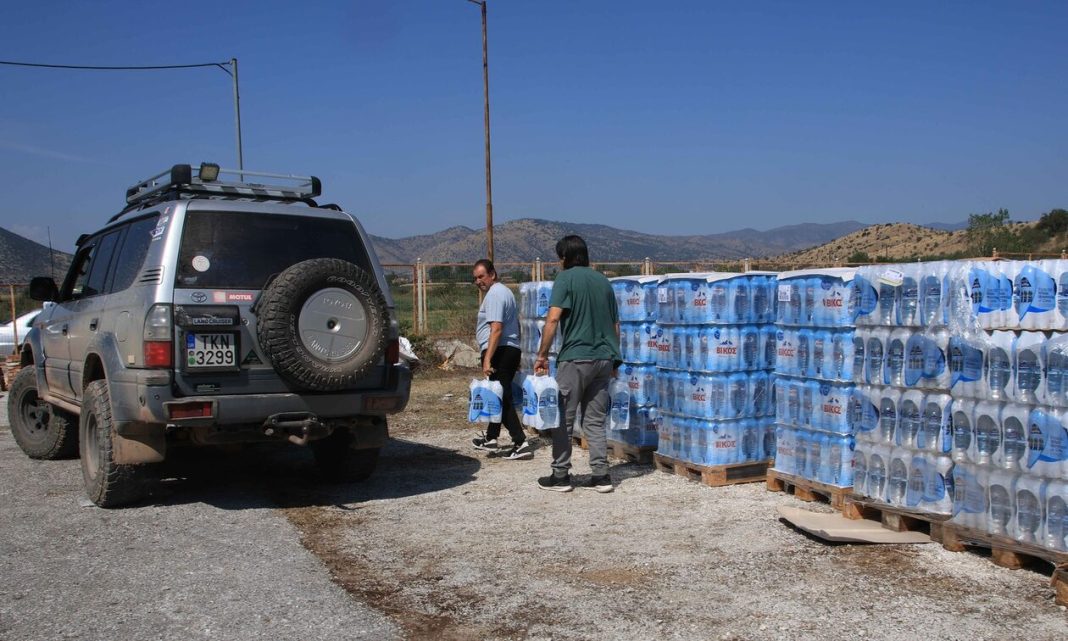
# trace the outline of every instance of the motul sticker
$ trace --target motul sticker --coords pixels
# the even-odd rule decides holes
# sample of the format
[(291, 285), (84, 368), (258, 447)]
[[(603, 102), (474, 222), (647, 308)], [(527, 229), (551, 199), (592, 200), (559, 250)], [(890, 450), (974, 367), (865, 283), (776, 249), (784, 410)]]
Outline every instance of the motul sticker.
[(230, 292), (226, 294), (226, 302), (253, 302), (253, 294), (249, 293), (240, 293)]

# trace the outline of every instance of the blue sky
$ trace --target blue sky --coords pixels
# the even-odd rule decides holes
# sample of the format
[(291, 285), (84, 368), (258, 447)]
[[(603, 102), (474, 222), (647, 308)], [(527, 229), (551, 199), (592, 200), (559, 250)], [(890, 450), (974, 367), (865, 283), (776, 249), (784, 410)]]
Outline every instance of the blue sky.
[[(586, 0), (488, 1), (495, 221), (532, 217), (610, 225), (657, 234), (715, 233), (746, 227), (765, 229), (798, 222), (956, 222), (1004, 206), (1018, 219), (1032, 219), (1054, 207), (1068, 207), (1068, 39), (1066, 2), (758, 2)], [(321, 176), (325, 197), (359, 216), (370, 233), (391, 237), (428, 233), (459, 224), (479, 229), (485, 220), (480, 19), (478, 7), (464, 0), (175, 3), (44, 1), (6, 4), (0, 27), (0, 60), (93, 65), (158, 65), (239, 60), (246, 169)], [(55, 247), (70, 250), (77, 234), (94, 229), (121, 207), (126, 186), (179, 162), (213, 161), (236, 167), (231, 79), (219, 69), (123, 72), (61, 71), (0, 66), (0, 186), (0, 226), (43, 242), (49, 225)]]

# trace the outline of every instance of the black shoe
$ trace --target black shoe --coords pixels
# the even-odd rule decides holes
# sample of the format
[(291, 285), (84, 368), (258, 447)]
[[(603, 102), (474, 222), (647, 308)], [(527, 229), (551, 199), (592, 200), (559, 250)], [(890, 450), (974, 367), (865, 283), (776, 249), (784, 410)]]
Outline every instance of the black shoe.
[(551, 473), (549, 476), (541, 477), (537, 480), (538, 486), (542, 489), (559, 492), (570, 492), (573, 488), (572, 477), (568, 474), (562, 477)]
[(609, 493), (615, 491), (610, 476), (607, 474), (598, 476), (592, 476), (581, 483), (581, 487), (594, 489), (600, 493)]
[(504, 457), (510, 460), (529, 460), (533, 458), (534, 454), (533, 449), (528, 441), (524, 441), (518, 445), (513, 446), (509, 452)]
[(478, 437), (472, 439), (472, 443), (475, 448), (488, 451), (495, 452), (499, 449), (497, 439), (487, 439), (485, 433), (483, 433)]

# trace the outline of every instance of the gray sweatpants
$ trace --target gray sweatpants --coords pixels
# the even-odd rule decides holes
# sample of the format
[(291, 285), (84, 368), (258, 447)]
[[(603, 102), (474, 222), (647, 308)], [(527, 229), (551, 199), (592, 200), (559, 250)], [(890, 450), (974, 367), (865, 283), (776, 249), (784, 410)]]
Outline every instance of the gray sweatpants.
[(581, 405), (582, 417), (582, 433), (588, 442), (591, 472), (595, 477), (608, 473), (606, 433), (606, 419), (610, 404), (609, 387), (613, 374), (613, 362), (609, 360), (560, 361), (557, 366), (556, 379), (560, 394), (559, 405), (562, 410), (562, 424), (560, 428), (552, 430), (552, 468), (555, 475), (562, 476), (567, 474), (571, 467), (573, 427), (577, 411)]

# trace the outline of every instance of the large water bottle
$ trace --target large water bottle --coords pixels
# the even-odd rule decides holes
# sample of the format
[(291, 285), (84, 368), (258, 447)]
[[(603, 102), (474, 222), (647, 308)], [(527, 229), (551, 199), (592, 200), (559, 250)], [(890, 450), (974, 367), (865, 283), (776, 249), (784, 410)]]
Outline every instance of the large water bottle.
[(659, 322), (670, 322), (674, 317), (674, 299), (671, 289), (671, 281), (664, 279), (657, 284), (657, 318)]
[(878, 292), (874, 284), (872, 271), (870, 267), (862, 267), (857, 269), (850, 283), (849, 316), (858, 327), (877, 324), (877, 319), (874, 313), (878, 306)]
[(1039, 400), (1044, 404), (1059, 407), (1066, 406), (1068, 399), (1068, 336), (1059, 336), (1044, 343), (1042, 349), (1042, 361), (1045, 374), (1045, 383)]
[(952, 377), (948, 363), (949, 356), (950, 333), (948, 328), (943, 326), (927, 332), (924, 343), (923, 370), (923, 382), (926, 387), (942, 390), (951, 389)]
[(877, 293), (877, 307), (875, 311), (876, 324), (883, 326), (891, 326), (895, 324), (896, 316), (896, 303), (901, 280), (901, 273), (895, 269), (885, 269), (876, 281)]
[(867, 460), (867, 495), (876, 500), (886, 501), (887, 476), (890, 453), (889, 446), (880, 445), (872, 448)]
[(831, 344), (827, 375), (829, 378), (839, 381), (851, 381), (853, 376), (853, 342), (850, 330), (841, 330), (830, 333)]
[(849, 309), (849, 298), (852, 288), (839, 276), (825, 276), (820, 279), (820, 288), (817, 298), (817, 325), (828, 327), (845, 327), (852, 324)]
[(703, 364), (701, 361), (699, 328), (695, 326), (689, 326), (684, 328), (684, 338), (683, 361), (685, 365), (685, 369), (692, 370), (702, 370)]
[(775, 418), (777, 422), (786, 425), (791, 424), (787, 402), (789, 398), (789, 381), (781, 377), (776, 377), (774, 383)]
[(912, 327), (921, 325), (920, 300), (920, 270), (919, 265), (904, 265), (899, 268), (902, 275), (901, 284), (897, 291), (898, 299), (895, 304), (896, 310), (896, 324), (899, 326)]
[(996, 470), (989, 473), (988, 495), (989, 499), (987, 517), (987, 532), (999, 536), (1010, 536), (1010, 528), (1014, 515), (1013, 486), (1016, 476), (1011, 472), (1000, 470)]
[(886, 501), (893, 506), (906, 507), (906, 494), (908, 489), (909, 467), (911, 456), (908, 449), (896, 447), (891, 450), (887, 475)]
[(739, 343), (740, 335), (738, 328), (734, 326), (724, 326), (713, 329), (714, 347), (714, 354), (716, 365), (715, 371), (726, 372), (736, 371), (740, 369)]
[(956, 463), (975, 463), (973, 422), (975, 405), (974, 399), (958, 399), (953, 401), (951, 423), (953, 436), (951, 456)]
[(800, 376), (807, 376), (810, 371), (810, 363), (812, 344), (812, 330), (806, 328), (798, 330), (796, 334), (796, 364), (795, 373)]
[(1011, 400), (1012, 366), (1012, 356), (1015, 333), (1008, 331), (995, 331), (986, 345), (987, 349), (984, 364), (986, 386), (990, 399), (1002, 401)]
[(867, 342), (870, 336), (866, 329), (857, 329), (852, 339), (853, 350), (852, 371), (852, 381), (856, 383), (867, 383), (865, 374), (866, 366), (866, 348)]
[(983, 401), (976, 404), (974, 415), (975, 462), (981, 465), (992, 465), (994, 459), (1001, 447), (1002, 438), (1001, 415), (1001, 404), (993, 401)]
[(730, 374), (727, 381), (728, 391), (728, 397), (727, 418), (738, 418), (745, 417), (750, 403), (749, 394), (748, 375), (744, 373)]
[(774, 370), (778, 367), (776, 354), (777, 352), (777, 337), (779, 330), (773, 325), (765, 325), (760, 328), (761, 333), (763, 362), (762, 369)]
[(761, 417), (766, 416), (770, 413), (772, 393), (768, 373), (761, 371), (750, 373), (749, 380), (749, 393), (748, 406), (746, 411), (748, 416)]
[(733, 322), (738, 323), (742, 323), (753, 322), (752, 307), (751, 300), (752, 296), (750, 288), (750, 279), (746, 276), (739, 276), (731, 279), (731, 307)]
[(953, 401), (951, 395), (944, 393), (932, 393), (925, 395), (920, 430), (917, 440), (916, 447), (927, 452), (938, 454), (949, 453), (952, 449), (952, 409)]
[(1068, 478), (1068, 425), (1068, 412), (1055, 408), (1048, 408), (1039, 406), (1031, 411), (1028, 424), (1029, 448), (1027, 466), (1029, 472), (1051, 478)]
[(1052, 479), (1046, 486), (1043, 499), (1045, 518), (1042, 543), (1046, 548), (1059, 551), (1068, 551), (1068, 479)]
[(873, 328), (868, 334), (867, 343), (865, 347), (865, 382), (871, 384), (882, 384), (883, 371), (886, 351), (890, 336), (890, 330), (885, 328)]
[(867, 484), (867, 459), (869, 452), (866, 445), (862, 446), (859, 442), (854, 453), (853, 476), (853, 483), (854, 493), (861, 496), (869, 496)]
[(1048, 261), (1049, 266), (1048, 271), (1053, 277), (1056, 283), (1056, 312), (1053, 320), (1051, 324), (1051, 329), (1068, 329), (1068, 260), (1058, 260)]
[(986, 386), (984, 374), (984, 366), (986, 350), (986, 341), (964, 336), (955, 336), (949, 338), (949, 368), (951, 379), (951, 389), (955, 397), (981, 398), (985, 396)]
[(989, 506), (989, 471), (982, 467), (969, 464), (959, 464), (955, 466), (953, 475), (954, 483), (954, 523), (981, 531), (987, 531), (987, 514)]
[(1018, 320), (1018, 324), (1021, 329), (1036, 330), (1050, 329), (1056, 326), (1057, 303), (1056, 299), (1057, 289), (1053, 274), (1049, 270), (1056, 264), (1051, 261), (1037, 261), (1022, 264), (1016, 272), (1013, 282), (1013, 304)]
[(610, 382), (609, 389), (610, 405), (609, 426), (609, 430), (613, 432), (622, 432), (629, 429), (629, 422), (631, 402), (629, 385), (622, 380), (615, 378)]
[(1002, 444), (994, 453), (992, 458), (994, 466), (1012, 471), (1023, 471), (1026, 467), (1028, 456), (1028, 423), (1031, 410), (1030, 406), (1011, 403), (1003, 407), (1001, 413), (1001, 432)]
[(877, 437), (878, 441), (884, 443), (894, 443), (899, 424), (898, 408), (900, 404), (901, 392), (894, 388), (882, 388), (879, 392), (879, 417)]
[(999, 300), (1000, 294), (999, 276), (991, 271), (989, 263), (973, 262), (968, 266), (967, 289), (971, 304), (972, 315), (983, 329), (989, 329), (1001, 326), (1001, 313)]
[(738, 462), (749, 462), (761, 459), (761, 448), (762, 434), (756, 421), (750, 418), (746, 418), (739, 422), (738, 429), (740, 433), (739, 446), (737, 454)]
[(876, 407), (872, 405), (869, 395), (869, 386), (855, 385), (849, 397), (848, 409), (850, 416), (850, 423), (853, 427), (853, 431), (860, 442), (874, 442), (875, 439), (873, 435), (877, 421), (873, 419), (877, 413)]
[(812, 326), (816, 325), (816, 316), (818, 312), (817, 303), (818, 293), (820, 289), (820, 278), (811, 276), (804, 279), (802, 287), (803, 299), (802, 308), (803, 312), (801, 320), (801, 325)]
[(1014, 289), (1014, 282), (1017, 278), (1020, 270), (1027, 264), (1020, 261), (998, 261), (993, 264), (993, 269), (997, 269), (996, 274), (998, 286), (998, 302), (1001, 314), (1001, 323), (999, 327), (1006, 329), (1018, 329), (1020, 318), (1014, 309), (1015, 294)]
[(776, 356), (775, 365), (776, 373), (783, 375), (794, 375), (796, 372), (796, 350), (795, 333), (789, 329), (778, 329), (776, 332)]
[(774, 322), (774, 318), (771, 313), (771, 300), (768, 289), (768, 277), (760, 275), (752, 275), (750, 278), (750, 288), (752, 299), (752, 308), (751, 317), (754, 323), (761, 323)]
[(728, 380), (726, 375), (720, 374), (715, 374), (707, 377), (706, 382), (708, 389), (710, 408), (707, 415), (718, 419), (725, 419), (729, 414), (729, 399)]
[[(911, 335), (911, 330), (906, 328), (899, 328), (891, 331), (886, 347), (882, 383), (899, 387), (905, 387), (905, 372), (906, 346)], [(871, 381), (874, 383), (879, 381)]]
[(1040, 391), (1044, 386), (1044, 374), (1042, 366), (1042, 348), (1046, 341), (1046, 335), (1040, 332), (1022, 332), (1015, 342), (1013, 353), (1013, 366), (1012, 371), (1014, 378), (1011, 388), (1011, 396), (1016, 402), (1035, 404), (1039, 402)]
[(795, 444), (794, 440), (793, 429), (782, 425), (775, 426), (775, 453), (772, 468), (778, 471), (789, 474), (794, 474), (796, 469), (796, 464), (794, 458), (794, 448)]
[(922, 412), (924, 397), (922, 390), (910, 389), (902, 393), (898, 411), (898, 428), (895, 434), (895, 444), (902, 447), (919, 449), (919, 444), (921, 440)]
[(818, 421), (819, 417), (815, 412), (819, 397), (819, 381), (810, 381), (802, 382), (801, 389), (801, 394), (799, 423), (800, 427), (819, 428)]
[(831, 355), (831, 335), (829, 330), (823, 329), (817, 329), (812, 332), (811, 341), (811, 352), (808, 371), (807, 375), (814, 378), (830, 378), (829, 372), (830, 368), (827, 363), (827, 361)]
[(730, 322), (730, 293), (729, 278), (720, 276), (718, 277), (710, 277), (708, 286), (709, 296), (709, 311), (708, 322), (720, 324)]
[(763, 353), (760, 328), (755, 325), (746, 325), (741, 328), (740, 333), (740, 353), (741, 351), (740, 364), (741, 368), (745, 370), (754, 370), (763, 368)]
[(928, 477), (926, 481), (924, 491), (923, 506), (926, 511), (947, 516), (953, 513), (953, 480), (952, 473), (955, 465), (949, 456), (937, 456), (928, 466)]
[(804, 323), (807, 312), (804, 293), (805, 289), (805, 282), (804, 278), (793, 278), (786, 281), (787, 293), (785, 300), (779, 300), (787, 305), (785, 324), (799, 325)]
[(905, 507), (918, 510), (923, 502), (925, 485), (929, 477), (929, 462), (922, 455), (907, 448), (901, 448), (908, 460), (907, 485), (905, 496)]
[(1010, 525), (1009, 534), (1016, 540), (1022, 543), (1036, 545), (1041, 545), (1044, 524), (1043, 505), (1043, 497), (1047, 490), (1049, 481), (1041, 478), (1015, 474), (1013, 481), (1013, 488), (1014, 496), (1013, 500), (1015, 517)]
[(544, 377), (541, 390), (539, 394), (539, 412), (543, 426), (542, 429), (554, 429), (560, 426), (560, 420), (558, 403), (559, 393), (559, 388), (555, 379), (551, 377)]
[(947, 303), (948, 275), (949, 269), (947, 263), (942, 261), (921, 264), (919, 285), (920, 291), (920, 321), (922, 325), (927, 327), (947, 324), (948, 320), (947, 313), (948, 307)]

